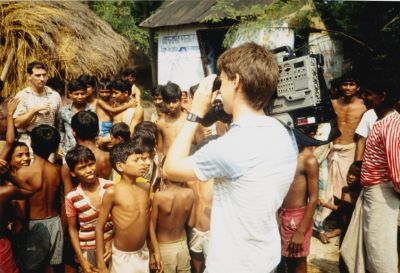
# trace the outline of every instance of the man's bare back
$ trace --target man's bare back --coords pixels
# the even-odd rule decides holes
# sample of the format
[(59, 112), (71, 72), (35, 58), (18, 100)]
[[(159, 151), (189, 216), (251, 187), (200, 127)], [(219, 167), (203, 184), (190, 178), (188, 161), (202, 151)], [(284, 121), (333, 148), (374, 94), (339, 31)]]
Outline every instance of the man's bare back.
[(193, 226), (200, 231), (206, 232), (210, 230), (210, 223), (212, 202), (213, 192), (213, 179), (206, 182), (196, 181), (188, 183), (188, 186), (193, 190), (195, 199), (195, 204), (194, 202), (195, 210), (195, 214)]
[(176, 183), (169, 183), (165, 191), (156, 192), (154, 196), (152, 208), (152, 220), (157, 228), (157, 238), (159, 242), (172, 242), (184, 238), (186, 234), (185, 230), (185, 226), (191, 214), (194, 202), (194, 195), (191, 189), (184, 188)]
[(60, 215), (60, 199), (61, 189), (60, 168), (46, 160), (37, 156), (31, 166), (21, 168), (14, 174), (18, 181), (23, 182), (20, 184), (23, 189), (25, 184), (29, 189), (35, 192), (29, 200), (30, 206), (30, 220), (36, 220), (43, 219)]
[(333, 142), (336, 144), (349, 144), (355, 142), (354, 135), (355, 137), (355, 131), (362, 117), (363, 113), (367, 110), (362, 99), (356, 97), (352, 97), (348, 102), (344, 97), (337, 98), (339, 99), (332, 100), (332, 104), (337, 116), (339, 128), (342, 134), (342, 135)]
[(131, 185), (122, 181), (106, 191), (105, 195), (113, 195), (113, 204), (111, 214), (113, 218), (114, 228), (114, 236), (113, 243), (118, 250), (132, 252), (141, 249), (145, 243), (148, 234), (149, 224), (149, 208), (150, 204), (149, 197), (150, 185), (142, 183), (137, 184), (135, 183)]
[(306, 165), (313, 165), (318, 166), (318, 162), (313, 154), (310, 149), (304, 148), (298, 156), (297, 160), (297, 164), (296, 171), (294, 179), (284, 200), (282, 207), (285, 208), (299, 208), (303, 207), (307, 205), (308, 195), (307, 167)]

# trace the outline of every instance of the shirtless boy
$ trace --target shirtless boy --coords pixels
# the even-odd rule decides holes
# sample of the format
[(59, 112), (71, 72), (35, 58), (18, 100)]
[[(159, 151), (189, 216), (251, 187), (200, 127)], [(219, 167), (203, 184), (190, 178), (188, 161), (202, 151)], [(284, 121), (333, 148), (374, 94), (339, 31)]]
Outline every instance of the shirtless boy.
[[(193, 190), (195, 199), (194, 208), (195, 206), (195, 214), (194, 221), (189, 222), (189, 225), (192, 226), (191, 235), (189, 244), (191, 253), (192, 260), (192, 264), (196, 273), (200, 273), (203, 272), (207, 258), (210, 230), (210, 222), (212, 202), (213, 192), (213, 186), (214, 182), (212, 178), (206, 182), (196, 181), (192, 181), (187, 183), (189, 187)], [(192, 216), (191, 220), (194, 218)]]
[(156, 111), (151, 114), (150, 121), (154, 123), (155, 123), (165, 114), (166, 110), (165, 104), (163, 101), (161, 93), (161, 89), (164, 87), (162, 85), (158, 85), (151, 90), (152, 101)]
[[(162, 98), (166, 106), (167, 111), (165, 115), (161, 117), (157, 123), (158, 131), (158, 147), (159, 151), (164, 155), (166, 155), (172, 143), (175, 139), (182, 127), (186, 120), (186, 110), (183, 109), (181, 105), (181, 91), (180, 87), (176, 83), (169, 82), (161, 88), (161, 92)], [(201, 128), (196, 132), (195, 142), (198, 143), (203, 139), (203, 133)]]
[(171, 182), (167, 180), (164, 180), (166, 190), (155, 192), (152, 205), (151, 219), (156, 229), (157, 240), (159, 243), (160, 252), (162, 259), (165, 273), (185, 272), (190, 273), (190, 258), (186, 235), (186, 226), (193, 209), (194, 199), (194, 195), (191, 189), (183, 187), (182, 183)]
[(97, 104), (96, 93), (96, 77), (85, 74), (79, 76), (78, 80), (82, 81), (86, 86), (87, 94), (87, 101), (91, 106), (94, 110), (95, 109)]
[(31, 146), (34, 153), (34, 162), (29, 166), (21, 168), (12, 174), (13, 182), (21, 188), (34, 192), (33, 196), (29, 199), (30, 209), (30, 219), (29, 228), (32, 229), (35, 224), (40, 223), (44, 224), (47, 228), (51, 237), (51, 245), (49, 263), (55, 271), (61, 270), (57, 266), (62, 265), (63, 233), (60, 215), (60, 198), (61, 190), (60, 169), (48, 160), (49, 155), (57, 150), (60, 140), (60, 136), (54, 127), (47, 125), (39, 125), (32, 130), (31, 135)]
[[(96, 160), (96, 165), (98, 172), (98, 176), (105, 179), (109, 179), (111, 172), (111, 168), (109, 160), (109, 154), (99, 149), (96, 145), (95, 139), (98, 135), (99, 127), (99, 122), (96, 114), (90, 111), (80, 111), (72, 117), (71, 125), (73, 132), (75, 138), (78, 145), (86, 146), (94, 153)], [(70, 171), (67, 164), (62, 165), (62, 177), (65, 188), (64, 189), (64, 193), (67, 194), (73, 188), (73, 184), (72, 179), (70, 175)]]
[[(112, 150), (110, 156), (110, 160), (114, 169), (121, 175), (121, 181), (113, 187), (108, 188), (103, 197), (98, 223), (96, 229), (97, 265), (100, 273), (108, 272), (115, 273), (136, 273), (149, 272), (150, 255), (147, 246), (146, 240), (149, 236), (151, 240), (151, 246), (154, 251), (154, 257), (156, 262), (155, 266), (161, 273), (162, 269), (158, 247), (154, 232), (150, 222), (150, 204), (149, 197), (150, 185), (146, 183), (136, 183), (136, 178), (145, 174), (145, 162), (142, 157), (143, 152), (142, 147), (135, 143), (126, 142), (116, 145)], [(112, 244), (112, 259), (109, 272), (103, 259), (104, 251), (104, 229), (109, 213), (112, 215), (114, 227), (114, 236)]]
[(296, 172), (294, 180), (284, 200), (279, 216), (283, 262), (288, 266), (288, 272), (294, 272), (298, 273), (307, 272), (307, 257), (309, 253), (313, 224), (313, 216), (315, 208), (318, 202), (318, 163), (310, 148), (304, 146), (298, 156)]
[[(131, 136), (133, 134), (134, 126), (143, 120), (143, 108), (138, 105), (136, 108), (130, 107), (124, 111), (114, 116), (112, 123), (123, 122), (129, 125), (131, 132)], [(111, 86), (112, 88), (112, 96), (118, 106), (122, 106), (123, 105), (132, 103), (133, 98), (131, 98), (131, 87), (128, 81), (118, 80), (113, 82)]]
[(96, 109), (96, 113), (99, 119), (100, 137), (105, 138), (104, 141), (110, 140), (107, 139), (108, 135), (113, 123), (113, 116), (121, 112), (126, 110), (131, 107), (136, 107), (138, 103), (134, 100), (130, 100), (130, 102), (117, 107), (113, 107), (110, 100), (111, 98), (111, 82), (105, 79), (101, 79), (99, 83), (98, 97), (97, 102)]
[(139, 107), (141, 104), (141, 93), (140, 89), (136, 86), (136, 79), (138, 75), (138, 70), (134, 68), (127, 68), (122, 72), (123, 79), (129, 81), (129, 82), (131, 86), (131, 97), (137, 101)]
[[(114, 184), (112, 181), (107, 180), (97, 177), (96, 162), (95, 156), (89, 148), (78, 145), (67, 153), (66, 158), (67, 163), (71, 171), (71, 175), (76, 178), (79, 182), (78, 186), (72, 191), (68, 193), (65, 199), (66, 214), (68, 218), (68, 228), (71, 241), (73, 247), (81, 268), (83, 272), (87, 273), (92, 272), (97, 272), (96, 265), (96, 252), (95, 231), (101, 204), (101, 200), (106, 189)], [(109, 259), (111, 252), (112, 226), (111, 216), (109, 216), (106, 226), (104, 235), (107, 246), (105, 256), (105, 260)], [(79, 222), (79, 232), (77, 228)]]

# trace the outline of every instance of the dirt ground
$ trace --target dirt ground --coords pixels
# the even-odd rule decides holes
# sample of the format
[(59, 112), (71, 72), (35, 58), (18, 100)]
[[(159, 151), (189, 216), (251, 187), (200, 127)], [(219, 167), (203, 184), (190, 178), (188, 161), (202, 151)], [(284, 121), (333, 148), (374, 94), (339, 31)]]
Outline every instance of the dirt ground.
[(312, 237), (311, 242), (310, 254), (308, 257), (308, 273), (339, 273), (338, 264), (339, 266), (339, 248), (337, 244), (339, 237), (334, 238), (330, 239), (330, 243), (324, 245), (320, 240), (315, 237)]

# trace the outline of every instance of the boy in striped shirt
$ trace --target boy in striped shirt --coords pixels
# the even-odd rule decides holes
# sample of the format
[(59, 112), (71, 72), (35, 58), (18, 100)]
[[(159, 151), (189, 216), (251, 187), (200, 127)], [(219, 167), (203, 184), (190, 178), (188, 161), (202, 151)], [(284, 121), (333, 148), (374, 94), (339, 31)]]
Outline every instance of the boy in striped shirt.
[[(66, 156), (66, 161), (70, 170), (71, 174), (79, 183), (77, 187), (67, 194), (65, 204), (68, 221), (68, 226), (71, 242), (82, 271), (85, 272), (97, 272), (95, 267), (96, 263), (96, 253), (95, 230), (98, 220), (99, 213), (102, 198), (106, 189), (114, 184), (112, 181), (106, 180), (98, 177), (96, 170), (96, 160), (92, 151), (84, 146), (78, 145), (69, 151)], [(104, 259), (106, 261), (110, 258), (111, 252), (111, 242), (113, 226), (112, 220), (109, 214), (104, 229), (105, 250)], [(79, 223), (79, 232), (77, 228), (77, 219)]]

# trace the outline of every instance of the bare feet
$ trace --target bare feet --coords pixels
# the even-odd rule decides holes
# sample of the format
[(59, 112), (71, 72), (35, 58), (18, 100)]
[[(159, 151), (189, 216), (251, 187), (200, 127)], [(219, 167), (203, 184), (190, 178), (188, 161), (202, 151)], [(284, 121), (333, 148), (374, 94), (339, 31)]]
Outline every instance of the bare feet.
[(325, 234), (328, 238), (332, 238), (336, 237), (340, 235), (341, 230), (337, 228), (338, 229), (335, 229), (331, 231), (325, 233)]
[(320, 240), (323, 244), (327, 244), (329, 243), (329, 239), (324, 232), (319, 232), (318, 235)]

